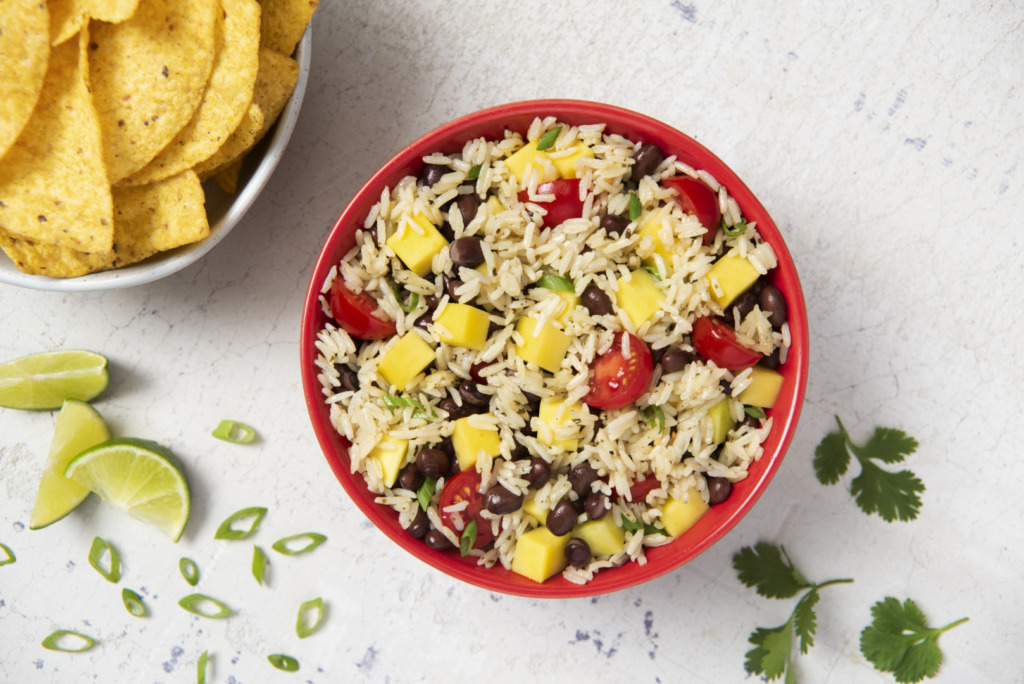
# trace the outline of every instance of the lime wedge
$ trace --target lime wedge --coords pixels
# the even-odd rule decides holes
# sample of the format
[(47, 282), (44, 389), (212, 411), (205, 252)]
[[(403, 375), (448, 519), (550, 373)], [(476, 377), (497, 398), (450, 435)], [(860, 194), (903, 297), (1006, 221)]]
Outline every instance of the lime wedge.
[(155, 442), (131, 438), (118, 438), (87, 449), (71, 460), (64, 473), (66, 477), (86, 487), (134, 518), (159, 528), (176, 542), (180, 539), (190, 515), (190, 488), (179, 463), (169, 450)]
[(0, 406), (17, 409), (57, 409), (68, 399), (89, 400), (97, 396), (108, 386), (109, 378), (106, 358), (93, 352), (78, 350), (66, 350), (35, 354), (0, 364)]
[(57, 415), (46, 468), (40, 481), (29, 525), (31, 529), (43, 528), (63, 518), (83, 502), (91, 491), (87, 488), (65, 477), (64, 472), (69, 462), (82, 451), (110, 439), (110, 433), (101, 415), (86, 402), (72, 399), (66, 401)]

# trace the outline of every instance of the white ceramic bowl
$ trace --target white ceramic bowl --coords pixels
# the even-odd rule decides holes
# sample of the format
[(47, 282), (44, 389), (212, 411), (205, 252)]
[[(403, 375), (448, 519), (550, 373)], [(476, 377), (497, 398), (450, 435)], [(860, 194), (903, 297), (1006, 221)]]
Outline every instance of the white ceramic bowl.
[(297, 47), (295, 57), (299, 64), (299, 72), (295, 88), (270, 137), (256, 146), (261, 153), (247, 157), (243, 173), (255, 162), (256, 167), (235, 196), (225, 194), (211, 181), (203, 185), (206, 195), (206, 209), (210, 227), (210, 236), (198, 242), (161, 253), (134, 264), (122, 268), (65, 279), (21, 273), (6, 255), (0, 253), (0, 283), (40, 290), (72, 292), (126, 288), (154, 281), (174, 273), (196, 262), (215, 247), (242, 219), (262, 191), (282, 156), (293, 131), (301, 106), (307, 82), (311, 52), (311, 32), (308, 28)]

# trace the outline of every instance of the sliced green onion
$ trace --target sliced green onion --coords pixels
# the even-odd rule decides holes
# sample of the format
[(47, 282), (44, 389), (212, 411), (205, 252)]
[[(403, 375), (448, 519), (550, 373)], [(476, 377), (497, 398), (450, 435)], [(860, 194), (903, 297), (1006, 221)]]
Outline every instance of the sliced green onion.
[(254, 546), (252, 565), (252, 573), (258, 584), (262, 585), (266, 566), (267, 564), (267, 558), (265, 553), (260, 546)]
[(215, 598), (199, 593), (194, 593), (184, 597), (178, 602), (181, 607), (191, 613), (203, 617), (214, 619), (219, 619), (228, 617), (232, 611), (227, 605)]
[(766, 415), (762, 409), (758, 407), (754, 406), (744, 406), (744, 411), (746, 414), (761, 420), (765, 419)]
[(220, 421), (219, 425), (210, 433), (216, 438), (233, 443), (240, 444), (244, 444), (254, 442), (256, 435), (256, 431), (250, 426), (242, 422), (224, 419)]
[(654, 276), (656, 280), (660, 281), (662, 280), (662, 276), (658, 268), (652, 265), (648, 265), (643, 267), (643, 268)]
[(398, 396), (388, 395), (381, 398), (387, 408), (393, 412), (396, 408), (407, 407), (413, 407), (418, 409), (425, 410), (425, 407), (418, 401), (414, 399)]
[[(239, 540), (251, 536), (259, 527), (263, 518), (267, 511), (266, 507), (248, 507), (235, 512), (222, 522), (215, 534), (215, 539)], [(233, 527), (234, 522), (246, 519), (251, 519), (249, 523), (248, 527), (237, 529)]]
[[(326, 536), (318, 533), (308, 532), (289, 536), (276, 541), (272, 546), (272, 548), (282, 554), (292, 556), (310, 552), (326, 541)], [(306, 544), (295, 548), (289, 545), (298, 540), (308, 540)]]
[(305, 638), (311, 635), (315, 631), (322, 621), (324, 614), (324, 607), (322, 598), (318, 597), (301, 604), (298, 612), (296, 626), (296, 632), (299, 638)]
[(282, 654), (273, 654), (268, 656), (269, 662), (277, 669), (289, 672), (293, 672), (299, 670), (299, 662), (294, 658), (290, 656)]
[(195, 562), (191, 558), (182, 557), (179, 562), (179, 569), (186, 582), (192, 586), (196, 586), (199, 579), (199, 571)]
[[(94, 537), (88, 558), (90, 565), (100, 573), (104, 578), (113, 583), (117, 583), (121, 576), (119, 553), (106, 541), (99, 537)], [(104, 554), (108, 554), (109, 566), (105, 568), (102, 562)]]
[(6, 544), (0, 543), (0, 551), (2, 551), (5, 557), (0, 558), (0, 566), (11, 564), (16, 562), (16, 557), (14, 553)]
[(540, 151), (546, 150), (552, 146), (563, 128), (560, 126), (545, 132), (538, 141), (536, 149)]
[(464, 557), (469, 554), (470, 551), (475, 543), (477, 535), (477, 525), (475, 520), (471, 520), (462, 533), (460, 540), (460, 555)]
[(483, 166), (479, 164), (478, 164), (471, 167), (467, 173), (466, 178), (470, 180), (474, 180), (478, 178)]
[(629, 217), (631, 221), (635, 221), (642, 215), (642, 205), (639, 198), (635, 192), (631, 192), (629, 198)]
[(204, 651), (199, 657), (197, 661), (197, 684), (206, 684), (206, 676), (208, 656), (208, 651)]
[(122, 597), (125, 607), (130, 614), (135, 617), (145, 617), (148, 611), (139, 594), (128, 588), (124, 588), (122, 592)]
[(417, 499), (423, 511), (427, 511), (430, 503), (435, 492), (436, 487), (437, 477), (424, 477), (424, 480), (417, 492)]
[(651, 405), (644, 409), (643, 416), (651, 428), (657, 428), (660, 433), (664, 430), (665, 422), (665, 418), (663, 410), (658, 406)]
[(393, 288), (394, 295), (401, 309), (406, 313), (412, 312), (418, 305), (420, 297), (418, 293), (411, 293), (408, 304), (404, 303), (402, 295), (403, 287), (398, 283), (394, 283)]
[(412, 413), (411, 418), (416, 419), (432, 420), (438, 418), (438, 415), (435, 411), (431, 410), (428, 412), (424, 410), (418, 410)]
[(737, 237), (744, 234), (747, 230), (748, 226), (746, 221), (741, 219), (741, 220), (732, 226), (732, 228), (722, 223), (722, 229), (728, 237)]
[(536, 282), (540, 286), (553, 291), (561, 291), (575, 293), (575, 288), (571, 280), (562, 276), (544, 275)]
[[(89, 650), (95, 643), (95, 639), (86, 635), (70, 630), (58, 629), (46, 637), (42, 642), (42, 646), (49, 650), (71, 653), (76, 653)], [(71, 644), (63, 643), (70, 640)]]

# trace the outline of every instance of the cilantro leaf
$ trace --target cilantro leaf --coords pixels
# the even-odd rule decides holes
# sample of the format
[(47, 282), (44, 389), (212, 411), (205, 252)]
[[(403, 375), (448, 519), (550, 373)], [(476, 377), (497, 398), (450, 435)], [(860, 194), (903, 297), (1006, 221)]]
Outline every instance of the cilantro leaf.
[(765, 542), (760, 542), (753, 548), (744, 546), (733, 558), (733, 565), (741, 582), (750, 587), (755, 588), (758, 594), (770, 598), (788, 598), (794, 596), (798, 591), (811, 585), (794, 567), (782, 547)]
[(901, 604), (895, 597), (886, 597), (871, 607), (873, 622), (861, 632), (860, 647), (863, 654), (879, 671), (893, 673), (897, 682), (912, 683), (936, 676), (942, 661), (942, 653), (937, 644), (938, 637), (946, 631), (968, 620), (966, 617), (940, 628), (928, 628), (925, 615), (910, 598)]
[(850, 455), (846, 448), (846, 439), (842, 433), (828, 433), (816, 449), (813, 463), (817, 478), (822, 484), (829, 485), (836, 484), (849, 467)]
[(803, 595), (796, 605), (793, 614), (793, 627), (796, 634), (800, 639), (800, 653), (805, 655), (814, 644), (814, 636), (816, 632), (816, 615), (813, 608), (820, 601), (820, 595), (816, 586)]
[(879, 460), (885, 463), (894, 463), (901, 462), (916, 450), (918, 443), (914, 438), (907, 435), (902, 431), (891, 428), (876, 428), (875, 432), (867, 443), (862, 448), (851, 444), (851, 449), (856, 453)]
[(888, 522), (895, 520), (908, 521), (917, 517), (921, 504), (920, 494), (925, 488), (923, 483), (909, 470), (894, 472), (887, 471), (866, 460), (862, 465), (862, 473), (851, 482), (851, 492), (856, 498), (858, 505), (867, 513), (877, 513)]
[(748, 674), (763, 674), (769, 680), (774, 680), (791, 669), (791, 658), (793, 633), (792, 619), (781, 626), (769, 629), (765, 628), (756, 628), (749, 638), (749, 642), (756, 647), (746, 653), (745, 669)]

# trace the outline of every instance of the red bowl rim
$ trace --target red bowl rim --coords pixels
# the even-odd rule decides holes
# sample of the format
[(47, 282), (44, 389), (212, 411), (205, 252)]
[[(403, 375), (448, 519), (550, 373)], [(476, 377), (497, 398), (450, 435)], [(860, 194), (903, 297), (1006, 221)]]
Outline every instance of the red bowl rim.
[[(540, 99), (502, 104), (459, 117), (418, 138), (393, 156), (359, 189), (332, 227), (310, 278), (301, 325), (300, 359), (303, 390), (312, 426), (330, 468), (354, 503), (385, 535), (419, 559), (450, 576), (489, 591), (536, 598), (570, 598), (605, 594), (640, 584), (677, 569), (717, 542), (749, 512), (774, 476), (793, 437), (804, 399), (809, 357), (806, 308), (803, 293), (793, 260), (775, 223), (754, 194), (725, 163), (693, 138), (649, 116), (608, 104), (574, 99)], [(455, 153), (469, 140), (481, 136), (500, 137), (506, 128), (524, 133), (534, 117), (551, 115), (568, 124), (606, 123), (606, 131), (656, 145), (697, 169), (706, 170), (727, 188), (749, 221), (756, 221), (759, 233), (775, 250), (779, 264), (768, 277), (786, 294), (792, 343), (787, 362), (780, 369), (785, 379), (777, 404), (766, 413), (776, 418), (760, 459), (751, 466), (747, 479), (735, 484), (728, 501), (711, 508), (691, 529), (668, 545), (645, 549), (646, 564), (628, 562), (620, 568), (601, 570), (588, 584), (576, 585), (557, 575), (540, 585), (499, 566), (488, 569), (456, 553), (435, 551), (408, 535), (399, 525), (395, 511), (374, 502), (361, 476), (350, 474), (346, 446), (332, 426), (317, 376), (315, 339), (327, 320), (319, 301), (321, 286), (330, 270), (354, 243), (355, 228), (346, 234), (344, 226), (361, 226), (370, 207), (379, 199), (382, 188), (419, 169), (423, 157), (432, 152)]]

